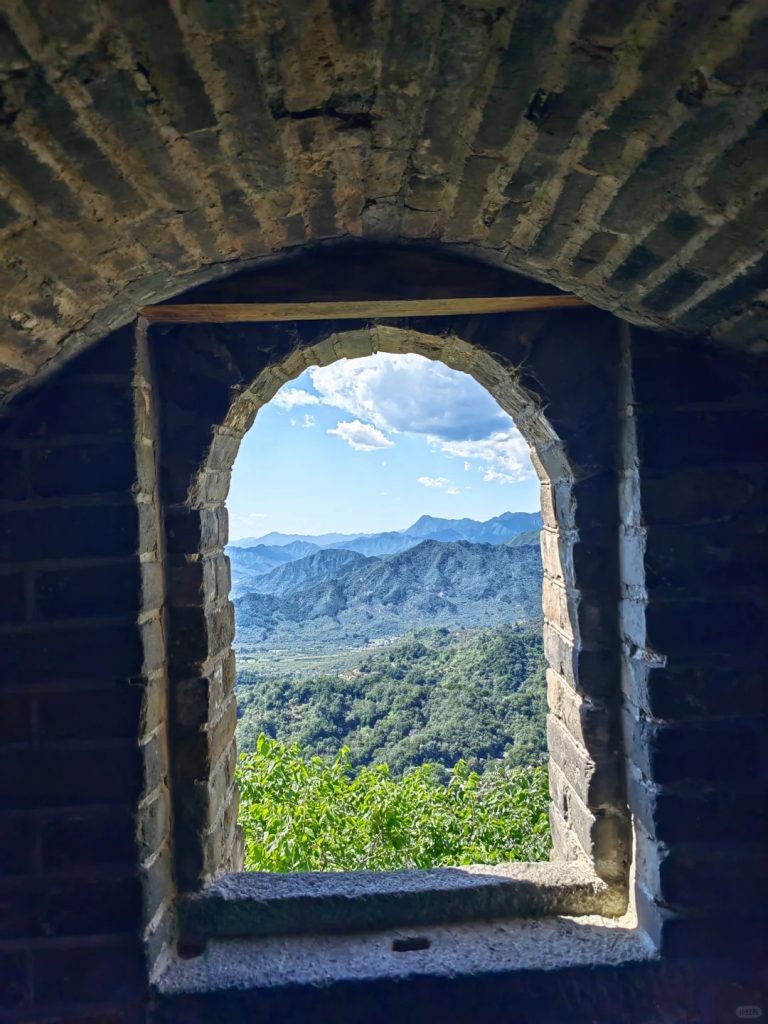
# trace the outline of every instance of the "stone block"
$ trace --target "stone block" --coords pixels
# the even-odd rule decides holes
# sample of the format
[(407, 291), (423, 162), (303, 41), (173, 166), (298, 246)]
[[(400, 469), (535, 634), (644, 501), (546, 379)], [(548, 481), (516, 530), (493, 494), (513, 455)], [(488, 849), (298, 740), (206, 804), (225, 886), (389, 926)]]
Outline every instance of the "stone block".
[(0, 951), (0, 1009), (10, 1011), (27, 1001), (30, 990), (28, 976), (28, 956), (26, 951)]
[(215, 715), (216, 711), (232, 691), (233, 682), (227, 678), (227, 673), (219, 666), (207, 676), (177, 682), (173, 688), (173, 701), (174, 717), (180, 727), (192, 727), (206, 722)]
[(603, 749), (588, 751), (572, 737), (563, 723), (551, 714), (547, 716), (547, 734), (550, 757), (559, 766), (582, 801), (592, 810), (607, 808), (616, 809), (622, 807), (624, 803), (619, 758), (610, 745)]
[(68, 445), (51, 447), (36, 447), (30, 450), (30, 483), (31, 493), (42, 497), (52, 497), (129, 491), (137, 479), (137, 460), (132, 443), (127, 439), (113, 445), (95, 444)]
[(143, 694), (141, 687), (123, 682), (102, 690), (92, 689), (70, 692), (50, 692), (39, 695), (37, 712), (39, 736), (42, 743), (65, 740), (90, 740), (129, 739), (137, 736)]
[(77, 437), (89, 434), (104, 440), (105, 436), (122, 434), (129, 441), (133, 434), (134, 412), (132, 391), (124, 382), (112, 383), (102, 380), (94, 381), (87, 377), (79, 378), (72, 370), (68, 371), (51, 386), (44, 396), (40, 396), (35, 406), (35, 412), (17, 432), (20, 437), (39, 438)]
[(562, 634), (570, 638), (574, 638), (575, 626), (572, 604), (569, 600), (567, 589), (545, 575), (542, 586), (542, 602), (544, 618), (550, 623)]
[(223, 546), (227, 540), (227, 527), (226, 510), (222, 508), (184, 509), (173, 508), (166, 511), (166, 535), (167, 551), (169, 555), (186, 554), (197, 554), (215, 551)]
[(131, 810), (112, 812), (68, 812), (45, 821), (41, 828), (41, 857), (44, 868), (50, 870), (86, 869), (107, 864), (132, 866), (136, 857), (135, 825)]
[(28, 493), (28, 473), (26, 461), (26, 452), (20, 448), (0, 447), (0, 500), (20, 500), (26, 497)]
[(172, 899), (175, 894), (175, 888), (173, 880), (173, 867), (170, 846), (165, 845), (146, 863), (141, 866), (138, 873), (141, 886), (141, 892), (137, 894), (137, 906), (141, 908), (143, 921), (147, 922), (151, 921), (164, 901)]
[(541, 484), (540, 496), (543, 525), (551, 530), (561, 530), (566, 532), (575, 528), (575, 502), (570, 481), (562, 480), (556, 483), (544, 478)]
[(694, 593), (713, 592), (724, 595), (735, 580), (740, 591), (749, 586), (762, 587), (768, 570), (768, 545), (764, 544), (761, 526), (751, 530), (746, 522), (738, 530), (719, 523), (715, 524), (691, 524), (648, 526), (645, 532), (645, 571), (648, 589), (659, 596), (666, 592)]
[(229, 648), (234, 636), (234, 610), (229, 600), (205, 609), (200, 607), (172, 608), (168, 612), (169, 632), (169, 654), (173, 672), (177, 675), (187, 669), (186, 674), (191, 675), (193, 667), (203, 665), (208, 659)]
[(605, 880), (621, 882), (626, 879), (629, 860), (628, 852), (630, 831), (628, 818), (617, 811), (607, 812), (602, 810), (590, 811), (575, 792), (558, 766), (551, 762), (549, 773), (551, 798), (562, 820), (568, 824), (585, 855), (593, 865), (598, 876)]
[(646, 666), (638, 666), (638, 671), (633, 674), (631, 699), (652, 718), (674, 721), (694, 720), (713, 716), (723, 719), (741, 716), (755, 716), (755, 723), (759, 725), (760, 717), (768, 715), (768, 687), (762, 670), (719, 667), (705, 663), (698, 667), (692, 665), (684, 668), (654, 667), (649, 671)]
[[(746, 600), (742, 597), (730, 597), (726, 600), (692, 600), (687, 597), (676, 600), (662, 600), (652, 595), (646, 609), (648, 644), (656, 651), (675, 659), (674, 664), (690, 659), (696, 662), (702, 653), (727, 658), (737, 657), (742, 664), (756, 666), (764, 662), (768, 637), (764, 629), (765, 611), (756, 600)], [(722, 598), (715, 590), (713, 597)]]
[(736, 914), (687, 914), (670, 910), (652, 899), (642, 887), (638, 886), (636, 892), (637, 923), (649, 936), (667, 961), (681, 960), (718, 961), (722, 964), (755, 965), (760, 964), (768, 933), (765, 920), (754, 921)]
[(7, 624), (17, 624), (23, 622), (27, 615), (25, 575), (21, 572), (0, 575), (0, 589), (2, 593), (2, 600), (0, 604), (0, 623)]
[[(684, 723), (673, 725), (664, 725), (648, 721), (641, 716), (626, 715), (625, 730), (629, 755), (634, 765), (647, 777), (659, 785), (688, 782), (717, 784), (746, 783), (759, 776), (764, 759), (761, 755), (760, 737), (753, 722), (748, 719), (737, 720), (738, 724), (691, 725)], [(712, 751), (717, 751), (717, 757), (711, 757)]]
[(764, 455), (768, 433), (766, 417), (760, 413), (741, 410), (725, 410), (721, 412), (671, 412), (637, 417), (637, 431), (640, 462), (643, 469), (659, 470), (664, 469), (675, 470), (678, 466), (695, 467), (716, 464), (733, 467), (745, 463), (760, 463)]
[(756, 794), (754, 785), (703, 786), (699, 783), (672, 792), (651, 783), (637, 772), (630, 772), (627, 779), (629, 803), (633, 814), (637, 816), (646, 832), (657, 840), (671, 845), (677, 843), (765, 842), (768, 838), (768, 809), (764, 795)]
[(758, 523), (764, 519), (768, 488), (765, 474), (752, 467), (712, 468), (678, 466), (668, 472), (644, 472), (642, 486), (642, 521), (649, 525), (712, 523), (735, 524), (743, 522), (746, 529), (752, 523)]
[(133, 930), (138, 924), (140, 894), (137, 879), (129, 874), (123, 877), (100, 875), (98, 870), (92, 870), (88, 878), (57, 877), (0, 880), (0, 905), (4, 908), (0, 919), (0, 939), (62, 938), (79, 935), (93, 936)]
[(142, 567), (137, 559), (133, 558), (120, 563), (112, 563), (102, 566), (85, 566), (38, 572), (34, 578), (34, 597), (37, 614), (44, 619), (59, 619), (110, 616), (125, 614), (137, 615), (142, 607)]
[(102, 504), (31, 509), (0, 513), (0, 561), (13, 562), (48, 560), (59, 558), (118, 557), (136, 553), (138, 549), (139, 525), (137, 508), (132, 503)]
[(32, 955), (32, 973), (36, 998), (41, 1003), (80, 1003), (84, 991), (94, 1003), (103, 1002), (117, 1007), (124, 1000), (135, 999), (136, 993), (142, 991), (146, 983), (145, 962), (139, 938), (105, 938), (101, 944), (89, 941), (78, 944), (39, 946)]
[(76, 681), (140, 675), (143, 667), (143, 652), (138, 629), (132, 625), (94, 625), (69, 626), (61, 628), (41, 627), (29, 632), (10, 634), (3, 641), (8, 662), (3, 681), (7, 683), (36, 683), (56, 681)]
[(562, 721), (572, 737), (588, 750), (596, 753), (606, 750), (612, 739), (611, 718), (608, 708), (580, 695), (560, 676), (550, 668), (546, 672), (548, 706), (553, 715)]
[(155, 795), (151, 800), (143, 804), (137, 817), (136, 830), (136, 844), (139, 861), (145, 861), (150, 857), (168, 840), (171, 833), (171, 812), (170, 795), (166, 786), (159, 786)]
[(89, 749), (78, 748), (50, 750), (0, 752), (0, 809), (12, 809), (53, 808), (65, 806), (79, 807), (94, 804), (116, 804), (130, 806), (137, 801), (140, 790), (141, 767), (139, 753), (135, 747), (123, 747), (107, 749), (95, 745)]
[[(38, 822), (25, 813), (17, 814), (2, 812), (0, 816), (0, 876), (21, 876), (30, 871), (32, 865), (37, 862), (38, 840)], [(0, 1007), (2, 1007), (2, 987), (0, 983)]]
[(573, 580), (573, 544), (571, 540), (558, 532), (545, 528), (540, 535), (540, 540), (543, 569), (549, 577), (565, 584)]

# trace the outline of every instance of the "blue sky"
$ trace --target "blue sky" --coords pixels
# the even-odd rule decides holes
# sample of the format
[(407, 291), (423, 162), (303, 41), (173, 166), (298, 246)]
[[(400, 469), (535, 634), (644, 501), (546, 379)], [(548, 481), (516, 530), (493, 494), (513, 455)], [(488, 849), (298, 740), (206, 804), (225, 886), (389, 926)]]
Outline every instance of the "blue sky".
[(524, 439), (487, 391), (469, 376), (419, 356), (381, 354), (310, 369), (284, 387), (260, 413), (242, 443), (235, 465), (228, 502), (231, 540), (259, 536), (274, 530), (290, 533), (371, 532), (406, 528), (422, 514), (451, 518), (468, 516), (482, 521), (505, 511), (533, 511), (539, 509), (539, 488)]

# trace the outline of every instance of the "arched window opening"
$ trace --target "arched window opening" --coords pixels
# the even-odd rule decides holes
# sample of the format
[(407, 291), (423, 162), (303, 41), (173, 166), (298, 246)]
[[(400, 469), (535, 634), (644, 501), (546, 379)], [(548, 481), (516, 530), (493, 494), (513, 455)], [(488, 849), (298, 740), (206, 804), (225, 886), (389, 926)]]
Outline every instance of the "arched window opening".
[(413, 353), (380, 353), (308, 368), (263, 406), (241, 444), (229, 491), (230, 558), (236, 631), (240, 813), (247, 869), (272, 871), (400, 869), (547, 860), (551, 847), (548, 811), (545, 659), (543, 646), (539, 484), (525, 438), (485, 387), (467, 373)]
[[(159, 381), (167, 584), (169, 674), (174, 703), (170, 746), (176, 881), (182, 896), (181, 934), (187, 939), (410, 925), (508, 915), (621, 914), (626, 909), (629, 825), (625, 802), (620, 704), (623, 649), (619, 630), (618, 485), (624, 450), (617, 401), (621, 353), (612, 319), (587, 310), (574, 319), (548, 316), (413, 321), (397, 325), (315, 322), (272, 325), (178, 326), (151, 334)], [(233, 463), (249, 430), (277, 415), (291, 417), (280, 403), (294, 403), (295, 432), (306, 440), (319, 431), (343, 453), (377, 456), (370, 427), (395, 446), (407, 443), (402, 423), (396, 434), (352, 407), (321, 426), (317, 416), (331, 413), (316, 385), (297, 382), (309, 369), (352, 366), (380, 353), (420, 357), (473, 379), (513, 421), (529, 448), (541, 496), (540, 558), (542, 631), (546, 673), (550, 864), (510, 859), (538, 854), (479, 848), (457, 854), (435, 871), (388, 871), (393, 862), (367, 863), (382, 870), (344, 872), (342, 862), (258, 864), (248, 860), (238, 817), (235, 625), (231, 583), (239, 590), (238, 567), (224, 550), (237, 536), (264, 539), (259, 530), (229, 528), (225, 502), (232, 498), (234, 514), (265, 513), (265, 507), (237, 508), (237, 484), (231, 489)], [(433, 469), (415, 475), (455, 483), (473, 462), (453, 448), (456, 472)], [(367, 707), (362, 690), (355, 728), (358, 745), (365, 725), (375, 731), (380, 709)], [(355, 636), (356, 655), (371, 659), (390, 652), (392, 645), (361, 653), (366, 643), (392, 637), (378, 629), (375, 636)], [(311, 705), (306, 697), (293, 698), (298, 676), (271, 701), (298, 710)], [(279, 849), (286, 815), (274, 814), (269, 846)], [(322, 843), (329, 829), (305, 827), (300, 842)], [(275, 485), (275, 475), (260, 473), (256, 482), (262, 496)], [(374, 452), (356, 453), (348, 441), (361, 442), (360, 423)], [(266, 766), (291, 788), (295, 780), (285, 766)], [(298, 391), (313, 394), (307, 406), (277, 395)], [(280, 580), (297, 572), (298, 557), (277, 574)], [(386, 807), (374, 794), (368, 802), (372, 816)], [(502, 807), (500, 834), (509, 839), (508, 816)], [(448, 500), (448, 487), (419, 486)], [(248, 650), (254, 672), (265, 650)], [(407, 530), (419, 517), (414, 515), (392, 524)], [(255, 731), (267, 733), (261, 707)], [(341, 898), (346, 909), (342, 921), (333, 909)], [(333, 532), (357, 533), (354, 521)], [(439, 435), (435, 455), (448, 459)], [(311, 508), (311, 487), (304, 487), (303, 498)], [(289, 532), (305, 533), (305, 525), (293, 523)], [(363, 671), (358, 664), (335, 675)], [(241, 737), (247, 725), (241, 702)], [(315, 739), (339, 743), (336, 734)], [(369, 769), (350, 764), (348, 774)], [(595, 360), (584, 363), (585, 345)], [(401, 396), (395, 411), (408, 410)]]

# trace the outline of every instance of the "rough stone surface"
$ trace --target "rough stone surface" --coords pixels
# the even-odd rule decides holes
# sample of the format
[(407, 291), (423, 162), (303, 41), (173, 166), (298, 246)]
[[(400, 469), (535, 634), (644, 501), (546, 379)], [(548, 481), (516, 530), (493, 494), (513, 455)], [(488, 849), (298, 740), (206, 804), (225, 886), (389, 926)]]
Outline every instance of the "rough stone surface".
[(636, 322), (716, 336), (729, 344), (764, 347), (766, 209), (763, 170), (768, 141), (765, 74), (758, 56), (766, 41), (764, 4), (706, 0), (692, 14), (689, 3), (623, 3), (615, 16), (602, 0), (436, 3), (276, 3), (89, 2), (77, 10), (22, 0), (5, 6), (0, 77), (4, 115), (0, 139), (0, 232), (3, 238), (0, 390), (10, 393), (131, 317), (138, 305), (172, 296), (192, 284), (305, 245), (346, 238), (437, 240), (579, 294)]
[(544, 863), (435, 869), (426, 871), (278, 874), (260, 873), (230, 874), (185, 901), (182, 913), (181, 932), (210, 938), (286, 934), (347, 932), (504, 917), (548, 917), (556, 914), (625, 913), (627, 901), (623, 884), (612, 889), (598, 878), (587, 864)]

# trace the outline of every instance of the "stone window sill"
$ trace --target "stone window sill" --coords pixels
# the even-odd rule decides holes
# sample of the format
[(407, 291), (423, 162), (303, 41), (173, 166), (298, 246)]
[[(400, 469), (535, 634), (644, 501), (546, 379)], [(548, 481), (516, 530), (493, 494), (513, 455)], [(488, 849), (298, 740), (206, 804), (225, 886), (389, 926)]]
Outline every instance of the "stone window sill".
[(587, 864), (569, 862), (552, 863), (514, 863), (496, 866), (479, 865), (418, 871), (273, 874), (269, 873), (240, 873), (223, 876), (204, 890), (183, 900), (180, 909), (180, 930), (184, 947), (201, 948), (211, 939), (257, 938), (314, 933), (333, 934), (504, 918), (533, 918), (595, 914), (616, 918), (626, 910), (626, 888), (622, 885), (610, 885), (598, 878)]
[(648, 937), (628, 918), (611, 918), (594, 915), (575, 918), (565, 916), (536, 919), (500, 919), (489, 921), (432, 925), (418, 929), (403, 927), (342, 934), (297, 934), (267, 938), (218, 939), (210, 941), (201, 957), (174, 961), (155, 984), (156, 1004), (172, 1009), (176, 1000), (186, 996), (230, 999), (233, 995), (376, 981), (403, 981), (420, 977), (453, 978), (511, 974), (561, 970), (571, 968), (616, 967), (657, 959), (657, 951)]

